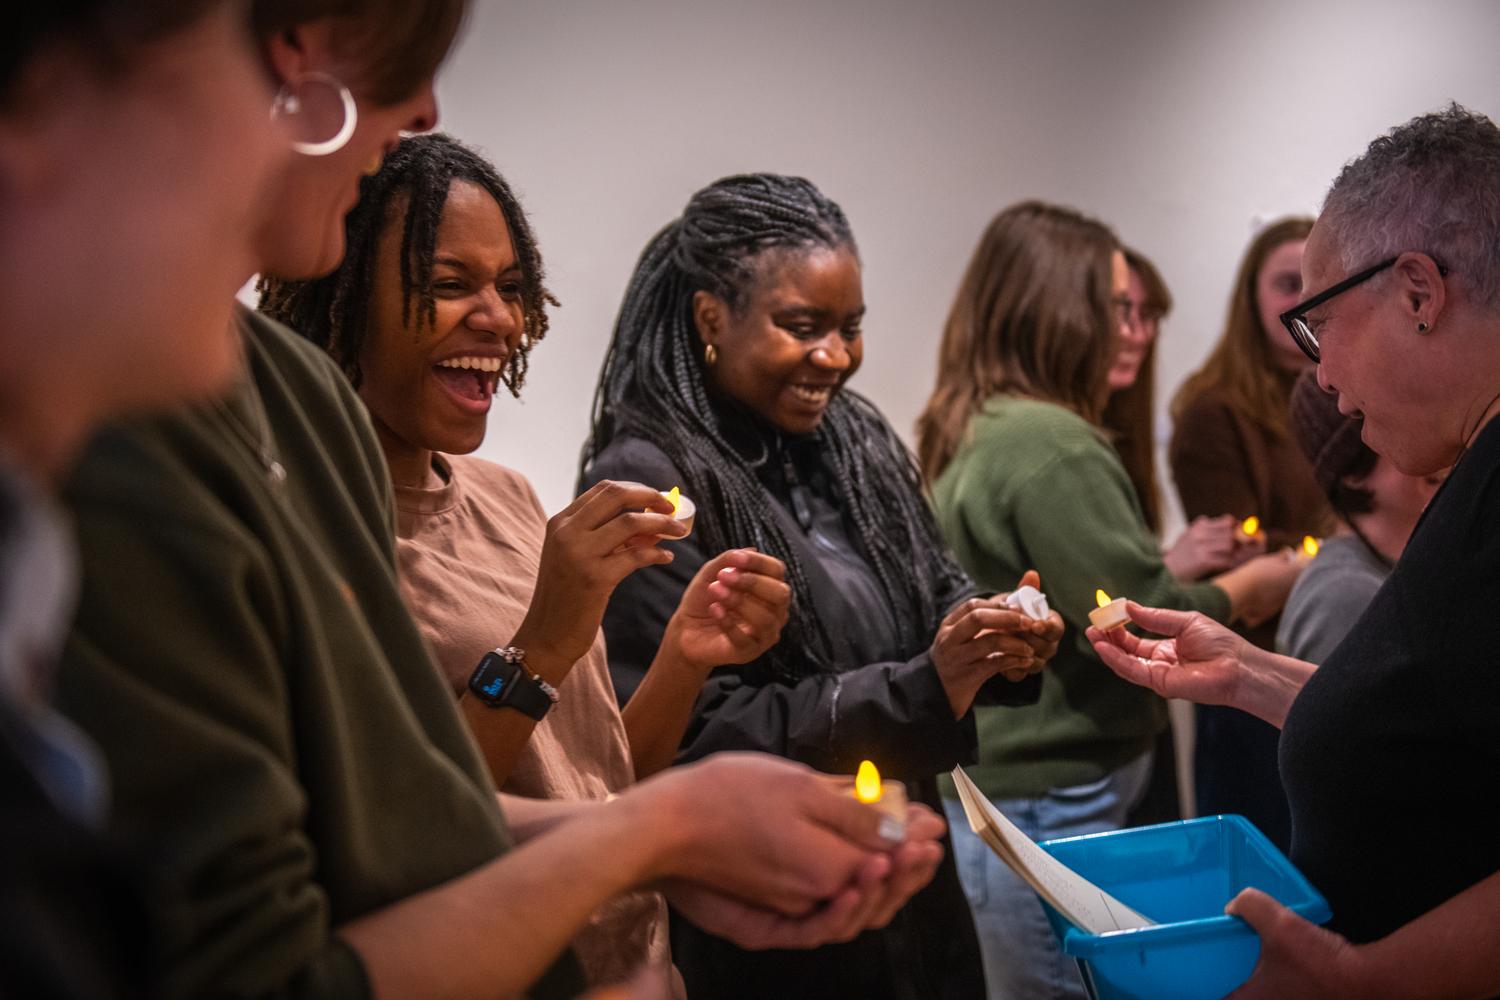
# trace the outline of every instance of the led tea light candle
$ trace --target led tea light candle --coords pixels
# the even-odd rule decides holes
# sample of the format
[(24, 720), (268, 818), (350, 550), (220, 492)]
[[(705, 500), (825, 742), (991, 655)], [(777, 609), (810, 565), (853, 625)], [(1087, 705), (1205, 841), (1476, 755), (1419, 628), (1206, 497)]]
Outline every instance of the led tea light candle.
[(1096, 593), (1097, 608), (1089, 612), (1089, 620), (1094, 627), (1106, 633), (1114, 629), (1123, 627), (1130, 621), (1126, 608), (1126, 600), (1122, 598), (1111, 599), (1101, 588)]
[(662, 495), (672, 504), (674, 519), (682, 523), (689, 535), (691, 532), (696, 511), (693, 501), (681, 494), (679, 487), (674, 486), (670, 491), (663, 491)]
[(853, 793), (858, 801), (871, 805), (881, 814), (880, 834), (888, 840), (904, 839), (908, 801), (905, 787), (900, 781), (882, 780), (876, 766), (867, 759), (860, 764), (855, 779)]
[(1254, 537), (1260, 532), (1260, 522), (1257, 516), (1252, 515), (1244, 520), (1240, 527), (1241, 532), (1248, 537)]

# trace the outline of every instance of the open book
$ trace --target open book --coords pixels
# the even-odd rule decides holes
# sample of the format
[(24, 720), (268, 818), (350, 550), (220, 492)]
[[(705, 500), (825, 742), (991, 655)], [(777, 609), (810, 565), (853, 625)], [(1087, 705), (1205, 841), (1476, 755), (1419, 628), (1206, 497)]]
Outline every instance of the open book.
[(973, 831), (1036, 892), (1068, 920), (1088, 933), (1097, 934), (1152, 926), (1155, 922), (1130, 908), (1052, 857), (1038, 846), (999, 811), (978, 788), (960, 766), (951, 771), (967, 818)]

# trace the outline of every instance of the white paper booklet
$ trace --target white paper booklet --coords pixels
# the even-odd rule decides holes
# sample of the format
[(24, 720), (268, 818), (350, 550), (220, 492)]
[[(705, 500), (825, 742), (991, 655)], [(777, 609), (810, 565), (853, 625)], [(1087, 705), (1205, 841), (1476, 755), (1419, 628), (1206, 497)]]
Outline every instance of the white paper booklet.
[(1067, 919), (1081, 929), (1094, 934), (1152, 926), (1155, 922), (1122, 903), (1045, 852), (1000, 812), (978, 788), (961, 767), (955, 767), (952, 773), (967, 819), (973, 831), (1013, 870)]

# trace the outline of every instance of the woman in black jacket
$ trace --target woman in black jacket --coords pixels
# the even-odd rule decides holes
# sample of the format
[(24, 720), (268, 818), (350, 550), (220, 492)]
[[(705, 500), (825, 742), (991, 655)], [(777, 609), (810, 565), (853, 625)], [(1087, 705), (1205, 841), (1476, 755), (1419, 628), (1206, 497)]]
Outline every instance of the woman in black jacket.
[[(842, 210), (805, 180), (767, 174), (726, 178), (693, 195), (684, 213), (647, 245), (626, 293), (596, 395), (592, 432), (583, 456), (582, 487), (604, 479), (638, 480), (663, 490), (678, 485), (698, 506), (693, 537), (672, 544), (674, 562), (636, 573), (616, 590), (605, 619), (612, 674), (623, 704), (638, 685), (683, 589), (710, 552), (751, 545), (784, 561), (793, 593), (791, 617), (777, 646), (747, 666), (718, 670), (704, 686), (678, 758), (689, 761), (720, 750), (764, 750), (837, 773), (851, 773), (867, 758), (925, 802), (937, 804), (933, 775), (974, 758), (973, 704), (1032, 702), (1040, 689), (1035, 673), (1055, 650), (1063, 625), (1056, 613), (1036, 621), (992, 598), (982, 598), (941, 543), (910, 455), (871, 403), (843, 388), (861, 360), (863, 300), (858, 253)], [(677, 921), (674, 955), (693, 997), (982, 997), (984, 988), (976, 939), (951, 858), (937, 876), (886, 928), (812, 953), (746, 952)]]

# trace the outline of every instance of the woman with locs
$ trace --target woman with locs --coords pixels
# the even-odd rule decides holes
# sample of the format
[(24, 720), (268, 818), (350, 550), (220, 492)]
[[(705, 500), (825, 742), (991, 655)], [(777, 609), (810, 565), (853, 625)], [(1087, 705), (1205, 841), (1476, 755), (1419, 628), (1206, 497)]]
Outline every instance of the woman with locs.
[[(726, 178), (694, 194), (683, 213), (647, 245), (625, 295), (596, 395), (593, 429), (583, 456), (582, 486), (604, 479), (635, 480), (663, 489), (677, 484), (698, 506), (694, 537), (670, 543), (675, 561), (635, 573), (616, 590), (605, 617), (611, 669), (620, 698), (630, 698), (684, 589), (711, 552), (750, 545), (785, 562), (792, 609), (779, 643), (751, 664), (717, 670), (703, 687), (678, 756), (684, 763), (724, 749), (759, 749), (849, 775), (867, 758), (926, 802), (937, 803), (933, 775), (973, 759), (975, 699), (1014, 703), (1035, 698), (1035, 673), (1055, 650), (1062, 624), (1054, 613), (1038, 621), (978, 593), (941, 544), (910, 455), (872, 405), (845, 387), (863, 358), (861, 261), (842, 209), (804, 179), (759, 173)], [(692, 996), (978, 997), (984, 991), (976, 940), (950, 858), (935, 880), (883, 929), (814, 953), (751, 953), (684, 923), (674, 923), (673, 950)]]

